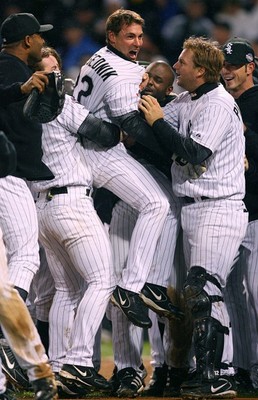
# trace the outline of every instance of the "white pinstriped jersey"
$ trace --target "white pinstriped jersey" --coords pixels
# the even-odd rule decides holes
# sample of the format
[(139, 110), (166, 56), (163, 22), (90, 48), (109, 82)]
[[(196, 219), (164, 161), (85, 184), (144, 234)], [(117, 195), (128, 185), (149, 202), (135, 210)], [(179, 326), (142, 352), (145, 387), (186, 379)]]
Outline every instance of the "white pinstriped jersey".
[(138, 110), (139, 92), (139, 87), (144, 70), (144, 67), (118, 56), (106, 47), (104, 47), (93, 55), (81, 69), (78, 81), (74, 90), (74, 97), (97, 117), (109, 121), (111, 116), (116, 117), (124, 115), (132, 111)]
[(232, 96), (228, 94), (221, 84), (218, 87), (204, 94), (197, 99), (193, 100), (188, 92), (184, 92), (177, 97), (174, 101), (169, 103), (164, 109), (165, 119), (169, 122), (185, 137), (190, 137), (198, 143), (208, 148), (212, 151), (212, 155), (205, 161), (207, 171), (197, 179), (190, 179), (185, 175), (184, 168), (174, 162), (172, 166), (172, 176), (173, 188), (177, 196), (188, 196), (193, 197), (206, 196), (210, 198), (222, 198), (243, 199), (245, 190), (244, 167), (245, 142), (243, 132), (243, 124), (240, 111)]
[(55, 120), (43, 125), (42, 140), (43, 157), (42, 159), (56, 177), (49, 181), (38, 181), (33, 183), (33, 189), (38, 192), (46, 190), (54, 186), (76, 186), (80, 185), (92, 187), (92, 177), (91, 173), (84, 163), (80, 160), (80, 151), (78, 151), (81, 145), (78, 143), (78, 139), (75, 135), (78, 129), (89, 113), (90, 112), (77, 102), (70, 96), (66, 95), (64, 107), (62, 112)]

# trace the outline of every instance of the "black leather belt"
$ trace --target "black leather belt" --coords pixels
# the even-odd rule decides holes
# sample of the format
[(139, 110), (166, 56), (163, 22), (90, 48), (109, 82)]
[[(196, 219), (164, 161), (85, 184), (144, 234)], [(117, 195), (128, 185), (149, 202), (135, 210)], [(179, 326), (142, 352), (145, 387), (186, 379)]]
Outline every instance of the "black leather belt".
[[(54, 187), (49, 189), (47, 193), (47, 200), (51, 200), (53, 197), (54, 196), (60, 194), (67, 194), (68, 192), (68, 187), (66, 186), (62, 186), (64, 187)], [(86, 196), (89, 196), (91, 192), (91, 190), (90, 188), (86, 188), (85, 192)]]
[(186, 196), (182, 198), (184, 199), (186, 203), (190, 204), (205, 200), (210, 200), (210, 198), (205, 196), (200, 196), (196, 198), (192, 198), (192, 197), (191, 197)]

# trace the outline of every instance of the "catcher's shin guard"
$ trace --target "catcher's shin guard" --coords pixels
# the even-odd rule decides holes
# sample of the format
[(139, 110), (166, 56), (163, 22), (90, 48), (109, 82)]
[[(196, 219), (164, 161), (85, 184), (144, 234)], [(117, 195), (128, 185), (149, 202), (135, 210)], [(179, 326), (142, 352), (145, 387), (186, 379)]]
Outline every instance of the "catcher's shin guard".
[(213, 380), (219, 377), (221, 368), (223, 367), (221, 363), (224, 345), (224, 335), (229, 333), (229, 329), (221, 324), (219, 321), (211, 316), (212, 303), (216, 302), (223, 301), (222, 296), (214, 295), (209, 295), (204, 289), (206, 282), (208, 281), (212, 283), (221, 291), (221, 286), (215, 277), (206, 272), (204, 268), (196, 266), (191, 268), (184, 285), (183, 292), (187, 305), (191, 312), (194, 322), (193, 337), (196, 359), (197, 375), (203, 380)]
[(219, 377), (222, 366), (221, 363), (224, 345), (224, 334), (229, 334), (229, 330), (225, 327), (217, 320), (211, 317), (207, 317), (196, 320), (194, 323), (193, 339), (196, 359), (197, 375), (201, 377), (205, 380), (213, 380)]

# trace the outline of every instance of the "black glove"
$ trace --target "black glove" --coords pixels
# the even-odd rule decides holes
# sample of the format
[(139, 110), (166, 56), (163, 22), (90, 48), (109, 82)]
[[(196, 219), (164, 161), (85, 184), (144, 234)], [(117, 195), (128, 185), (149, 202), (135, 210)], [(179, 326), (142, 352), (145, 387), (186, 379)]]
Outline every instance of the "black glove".
[(59, 72), (53, 71), (47, 75), (49, 80), (49, 83), (43, 93), (39, 93), (38, 89), (33, 89), (31, 93), (25, 103), (23, 110), (24, 116), (30, 119), (37, 121), (41, 123), (46, 123), (51, 121), (55, 119), (62, 111), (65, 99), (64, 80), (64, 76)]
[(14, 146), (7, 138), (3, 131), (0, 131), (0, 178), (2, 178), (15, 171), (17, 159), (16, 158), (16, 151)]

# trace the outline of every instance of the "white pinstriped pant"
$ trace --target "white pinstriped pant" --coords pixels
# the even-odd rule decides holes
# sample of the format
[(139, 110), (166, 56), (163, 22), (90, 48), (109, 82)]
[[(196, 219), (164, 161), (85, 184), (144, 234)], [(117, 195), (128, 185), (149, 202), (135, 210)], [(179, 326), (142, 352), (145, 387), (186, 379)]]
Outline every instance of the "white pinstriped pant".
[[(86, 188), (82, 186), (74, 187), (68, 186), (68, 193), (55, 195), (51, 201), (46, 200), (46, 192), (41, 193), (36, 204), (38, 213), (40, 232), (40, 240), (45, 249), (50, 270), (55, 282), (56, 291), (49, 315), (50, 331), (49, 355), (54, 371), (59, 371), (64, 363), (87, 366), (92, 366), (92, 355), (95, 336), (105, 313), (108, 302), (115, 287), (113, 271), (111, 247), (107, 234), (94, 208), (92, 198), (86, 195)], [(85, 291), (85, 282), (87, 282), (87, 288)]]
[[(216, 278), (223, 288), (224, 288), (231, 269), (238, 254), (239, 248), (245, 235), (248, 221), (248, 213), (244, 211), (245, 207), (242, 201), (230, 200), (206, 200), (191, 204), (187, 204), (182, 207), (181, 218), (184, 240), (184, 250), (187, 268), (194, 266), (200, 266), (206, 269), (207, 272)], [(229, 316), (224, 302), (214, 302), (212, 306), (211, 316), (220, 322), (224, 326), (229, 327)], [(232, 335), (224, 335), (224, 349), (223, 356), (221, 361), (227, 364), (232, 363), (233, 352)], [(221, 295), (220, 290), (208, 280), (203, 289), (210, 295)]]
[[(180, 215), (181, 207), (180, 200), (176, 199), (172, 191), (171, 183), (166, 176), (154, 167), (145, 163), (144, 166), (151, 174), (170, 203), (170, 208), (161, 232), (157, 245), (149, 274), (147, 277), (147, 282), (157, 284), (166, 287), (170, 284), (176, 286), (177, 275), (173, 267), (173, 263), (177, 238), (180, 224)], [(115, 363), (119, 370), (131, 366), (137, 370), (141, 363), (142, 337), (142, 329), (135, 326), (115, 307), (111, 307), (110, 311), (113, 329), (115, 333), (112, 338), (113, 342), (114, 356)], [(123, 201), (119, 201), (114, 207), (110, 227), (110, 235), (114, 256), (115, 272), (119, 280), (123, 270), (126, 266), (130, 246), (130, 242), (132, 235), (139, 213), (134, 209)], [(153, 338), (153, 343), (159, 343), (160, 333), (156, 323), (152, 329), (148, 331)], [(157, 320), (157, 315), (153, 313), (152, 318)], [(154, 341), (157, 337), (157, 342)]]
[(127, 153), (125, 148), (122, 143), (106, 151), (102, 149), (97, 149), (88, 141), (88, 149), (81, 149), (81, 151), (87, 167), (91, 169), (95, 188), (104, 187), (112, 192), (138, 212), (138, 217), (132, 233), (126, 266), (122, 271), (122, 275), (118, 283), (122, 287), (128, 290), (139, 293), (149, 276), (156, 247), (166, 219), (169, 209), (169, 203), (165, 195), (155, 180), (143, 166)]
[(3, 233), (3, 238), (5, 243), (7, 254), (10, 280), (14, 285), (23, 289), (29, 292), (31, 282), (39, 267), (38, 223), (36, 210), (33, 198), (29, 188), (23, 179), (12, 176), (8, 176), (0, 179), (0, 222)]

